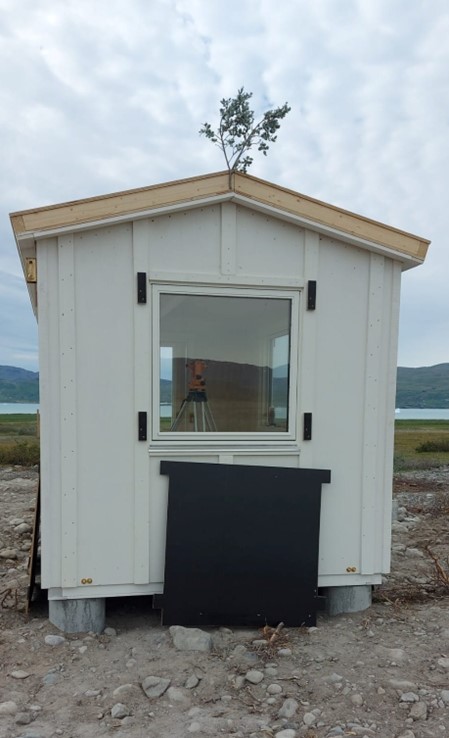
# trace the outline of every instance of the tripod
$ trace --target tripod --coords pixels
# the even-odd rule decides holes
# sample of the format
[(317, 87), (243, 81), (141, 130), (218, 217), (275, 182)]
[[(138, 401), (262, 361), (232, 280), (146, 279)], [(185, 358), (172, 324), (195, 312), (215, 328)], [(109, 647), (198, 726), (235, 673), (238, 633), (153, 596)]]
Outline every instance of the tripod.
[(212, 412), (209, 406), (205, 387), (206, 383), (203, 377), (203, 373), (206, 366), (204, 360), (196, 360), (187, 362), (186, 367), (190, 369), (191, 375), (188, 394), (182, 403), (179, 411), (169, 430), (176, 431), (182, 419), (189, 416), (189, 411), (192, 411), (194, 431), (197, 432), (217, 431)]

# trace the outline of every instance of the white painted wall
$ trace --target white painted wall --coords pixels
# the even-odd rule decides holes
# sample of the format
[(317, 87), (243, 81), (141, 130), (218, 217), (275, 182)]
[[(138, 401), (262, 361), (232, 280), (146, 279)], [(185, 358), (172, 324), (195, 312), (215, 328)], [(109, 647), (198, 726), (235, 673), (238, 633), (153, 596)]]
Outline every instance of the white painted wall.
[[(161, 592), (163, 579), (167, 477), (159, 475), (160, 459), (328, 468), (332, 470), (332, 483), (323, 486), (319, 578), (320, 586), (379, 581), (381, 573), (388, 568), (395, 378), (400, 266), (385, 258), (231, 203), (226, 203), (40, 241), (38, 247), (43, 513), (42, 578), (52, 597), (76, 597)], [(211, 445), (210, 440), (181, 447), (173, 440), (146, 443), (137, 441), (137, 411), (147, 410), (151, 433), (152, 370), (151, 343), (153, 324), (150, 284), (182, 284), (298, 290), (301, 294), (298, 333), (297, 439)], [(148, 304), (136, 304), (136, 271), (148, 273)], [(303, 290), (309, 279), (317, 279), (317, 310), (306, 311)], [(301, 441), (303, 412), (313, 412), (313, 441)], [(356, 567), (356, 573), (347, 574), (347, 567)]]

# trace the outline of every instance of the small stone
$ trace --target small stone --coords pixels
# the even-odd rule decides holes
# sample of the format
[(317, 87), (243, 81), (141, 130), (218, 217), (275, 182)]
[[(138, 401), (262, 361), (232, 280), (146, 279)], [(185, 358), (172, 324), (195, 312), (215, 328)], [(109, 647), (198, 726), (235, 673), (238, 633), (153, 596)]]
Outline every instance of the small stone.
[(263, 639), (257, 639), (252, 641), (252, 645), (256, 647), (266, 647), (268, 644), (267, 640)]
[(130, 715), (130, 711), (128, 707), (121, 703), (116, 703), (111, 709), (111, 717), (115, 719), (122, 719)]
[(415, 738), (415, 734), (413, 731), (409, 730), (405, 730), (405, 731), (399, 734), (398, 737), (399, 738)]
[(181, 688), (172, 686), (167, 689), (167, 696), (170, 702), (174, 702), (180, 704), (189, 704), (190, 702), (189, 698), (184, 692)]
[(314, 713), (310, 712), (306, 712), (303, 717), (303, 721), (305, 725), (309, 726), (313, 725), (316, 721), (317, 717)]
[(101, 694), (101, 690), (86, 690), (84, 693), (85, 696), (89, 698), (96, 697), (100, 695)]
[(80, 654), (85, 654), (88, 649), (89, 648), (85, 645), (81, 646), (80, 646), (78, 650)]
[(287, 698), (283, 703), (278, 713), (279, 717), (289, 719), (293, 717), (296, 713), (300, 704), (293, 698)]
[(138, 687), (134, 684), (129, 683), (127, 684), (121, 685), (115, 689), (112, 693), (113, 697), (117, 698), (125, 694), (129, 694), (135, 692), (135, 693), (139, 692)]
[(278, 674), (278, 669), (275, 667), (271, 666), (267, 666), (266, 668), (265, 666), (265, 672), (266, 676), (271, 677), (276, 677)]
[(142, 684), (142, 688), (148, 698), (157, 698), (161, 696), (167, 690), (171, 683), (170, 679), (154, 676), (148, 676), (143, 680)]
[(409, 716), (415, 720), (426, 720), (427, 718), (428, 709), (425, 702), (420, 701), (413, 704), (410, 710)]
[(189, 733), (195, 733), (201, 731), (201, 725), (199, 722), (195, 721), (189, 725), (188, 730)]
[(115, 636), (117, 635), (117, 631), (114, 628), (110, 627), (106, 627), (103, 632), (105, 634), (103, 635), (111, 636)]
[(439, 658), (437, 664), (442, 668), (446, 670), (449, 670), (449, 658)]
[(18, 707), (16, 703), (12, 701), (6, 701), (1, 703), (0, 704), (0, 715), (13, 715), (17, 713), (18, 709)]
[(267, 686), (267, 693), (271, 695), (277, 695), (281, 693), (282, 693), (282, 686), (278, 684), (274, 683)]
[(32, 527), (28, 524), (24, 522), (21, 523), (14, 527), (14, 531), (19, 534), (23, 534), (28, 533), (32, 531)]
[(61, 645), (66, 642), (66, 639), (62, 636), (58, 635), (54, 635), (50, 634), (52, 635), (46, 635), (44, 641), (45, 639), (45, 644), (54, 647)]
[(362, 695), (358, 694), (353, 694), (352, 696), (351, 694), (350, 700), (352, 703), (353, 704), (357, 706), (362, 706), (363, 704), (363, 699)]
[(0, 551), (0, 558), (7, 559), (15, 560), (18, 558), (18, 554), (17, 550), (13, 549), (6, 548), (1, 550)]
[(211, 650), (212, 640), (211, 635), (200, 629), (194, 628), (186, 628), (182, 626), (171, 626), (169, 629), (175, 648), (182, 651), (202, 651), (206, 652)]
[(245, 676), (246, 680), (253, 684), (258, 684), (264, 679), (264, 675), (263, 672), (254, 669), (248, 671)]
[(323, 678), (323, 682), (334, 684), (339, 683), (343, 681), (343, 677), (335, 672)]
[(442, 690), (440, 696), (441, 696), (441, 700), (447, 705), (449, 704), (449, 690)]
[(52, 672), (48, 672), (43, 678), (42, 681), (45, 686), (51, 686), (55, 684), (60, 680), (60, 676), (56, 673)]
[(389, 679), (386, 684), (394, 689), (401, 691), (414, 690), (418, 689), (416, 683), (407, 680), (395, 679)]
[(186, 689), (192, 689), (196, 688), (199, 684), (200, 683), (200, 679), (194, 674), (190, 676), (189, 676), (186, 681), (185, 686)]
[(400, 702), (410, 703), (419, 702), (419, 696), (417, 695), (413, 692), (404, 692), (400, 697)]
[(277, 652), (279, 656), (283, 657), (287, 657), (292, 655), (292, 650), (289, 648), (282, 648), (277, 650)]
[(295, 738), (297, 734), (295, 730), (291, 729), (285, 729), (275, 733), (275, 738)]
[(15, 723), (19, 725), (29, 725), (32, 721), (33, 723), (33, 715), (29, 712), (21, 712), (17, 714), (15, 719)]
[(16, 670), (12, 672), (11, 672), (10, 676), (15, 679), (22, 680), (27, 678), (31, 675), (29, 673), (22, 670)]

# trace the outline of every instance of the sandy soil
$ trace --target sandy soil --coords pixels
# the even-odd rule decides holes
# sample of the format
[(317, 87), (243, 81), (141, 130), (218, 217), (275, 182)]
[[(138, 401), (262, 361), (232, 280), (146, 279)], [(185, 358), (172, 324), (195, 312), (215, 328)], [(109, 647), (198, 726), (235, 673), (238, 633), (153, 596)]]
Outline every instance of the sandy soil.
[(48, 621), (45, 601), (35, 603), (28, 617), (24, 612), (31, 527), (37, 483), (37, 470), (3, 467), (0, 472), (0, 738), (33, 738), (110, 736), (140, 738), (204, 736), (329, 738), (333, 736), (380, 736), (384, 738), (431, 738), (449, 733), (449, 552), (449, 469), (400, 475), (395, 481), (395, 496), (398, 502), (398, 520), (394, 523), (392, 573), (376, 591), (374, 605), (365, 612), (331, 618), (321, 615), (315, 629), (285, 629), (269, 644), (271, 634), (247, 629), (211, 629), (211, 649), (206, 651), (185, 651), (175, 647), (171, 632), (161, 626), (147, 598), (113, 600), (108, 603), (106, 631), (102, 634), (61, 635)]

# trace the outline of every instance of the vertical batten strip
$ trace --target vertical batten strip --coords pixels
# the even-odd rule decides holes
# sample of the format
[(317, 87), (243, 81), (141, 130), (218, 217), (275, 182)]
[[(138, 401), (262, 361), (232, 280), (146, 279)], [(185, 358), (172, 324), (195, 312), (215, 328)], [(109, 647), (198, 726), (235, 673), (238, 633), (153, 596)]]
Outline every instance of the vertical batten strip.
[(78, 586), (77, 536), (78, 514), (77, 483), (77, 420), (76, 405), (77, 401), (76, 384), (76, 343), (74, 242), (73, 233), (58, 237), (59, 291), (59, 309), (60, 375), (61, 379), (60, 390), (61, 455), (61, 509), (62, 587)]
[[(314, 412), (313, 401), (315, 394), (316, 360), (316, 334), (319, 311), (307, 311), (307, 295), (303, 292), (301, 299), (300, 346), (300, 354), (293, 359), (298, 362), (298, 385), (299, 389), (298, 406), (298, 411), (302, 417), (305, 412)], [(304, 233), (304, 277), (305, 281), (318, 279), (320, 238), (318, 234), (307, 229)], [(316, 445), (312, 443), (301, 443), (300, 467), (314, 467), (314, 449)], [(298, 420), (298, 428), (304, 428), (301, 416)]]
[[(137, 420), (139, 412), (148, 412), (148, 432), (151, 433), (152, 423), (151, 390), (152, 377), (151, 346), (150, 340), (151, 300), (139, 304), (134, 295), (134, 396), (135, 428), (136, 436), (134, 440), (134, 478), (133, 482), (134, 498), (134, 548), (133, 581), (136, 585), (149, 583), (150, 566), (150, 491), (148, 443), (139, 442), (137, 436)], [(149, 273), (149, 254), (150, 226), (148, 220), (133, 221), (132, 240), (133, 264), (134, 273)]]
[(376, 508), (379, 503), (377, 491), (379, 485), (378, 474), (380, 455), (378, 432), (381, 410), (379, 401), (382, 393), (378, 383), (384, 381), (381, 371), (382, 333), (382, 317), (383, 313), (385, 260), (383, 256), (370, 254), (367, 320), (367, 330), (365, 372), (364, 401), (362, 471), (360, 546), (361, 556), (361, 573), (366, 575), (376, 573), (376, 549), (378, 533), (376, 521)]
[(237, 253), (236, 239), (237, 229), (237, 216), (236, 205), (232, 203), (222, 203), (221, 208), (221, 273), (224, 275), (233, 275), (236, 273)]

